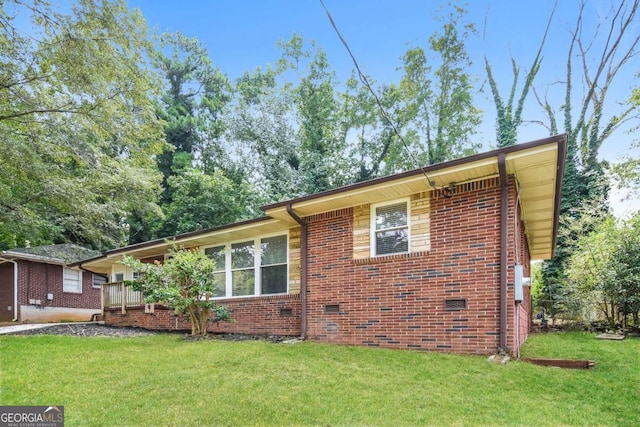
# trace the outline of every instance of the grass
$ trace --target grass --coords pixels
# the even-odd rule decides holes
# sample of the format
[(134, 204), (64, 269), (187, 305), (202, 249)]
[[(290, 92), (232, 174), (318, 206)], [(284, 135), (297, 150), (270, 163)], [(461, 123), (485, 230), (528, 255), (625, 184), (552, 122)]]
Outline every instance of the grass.
[(228, 342), (215, 340), (186, 342), (174, 334), (132, 338), (86, 338), (63, 336), (0, 336), (0, 405), (64, 405), (66, 426), (319, 425), (595, 425), (640, 426), (640, 340), (600, 341), (590, 334), (562, 333), (530, 336), (522, 355), (534, 357), (587, 358), (597, 361), (592, 370), (565, 370), (515, 362), (502, 365), (488, 362), (486, 358), (406, 351), (336, 346), (307, 342), (293, 345), (262, 342)]

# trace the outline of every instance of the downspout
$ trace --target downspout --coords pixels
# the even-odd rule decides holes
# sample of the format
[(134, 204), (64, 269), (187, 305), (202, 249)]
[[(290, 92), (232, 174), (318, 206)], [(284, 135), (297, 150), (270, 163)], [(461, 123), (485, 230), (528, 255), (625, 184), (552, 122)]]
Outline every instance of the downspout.
[(18, 319), (18, 263), (14, 260), (4, 258), (0, 258), (0, 260), (10, 262), (14, 264), (14, 317), (11, 321), (16, 322)]
[(507, 350), (507, 326), (508, 304), (507, 298), (508, 256), (508, 179), (506, 171), (506, 153), (500, 153), (498, 157), (498, 164), (500, 184), (501, 199), (500, 210), (501, 213), (500, 218), (500, 308), (499, 347), (498, 351), (505, 354)]
[[(91, 319), (92, 322), (95, 321), (96, 316), (103, 316), (103, 320), (105, 315), (104, 308), (104, 290), (101, 286), (100, 291), (100, 296), (101, 312), (92, 314)], [(92, 271), (83, 267), (81, 262), (77, 265), (79, 269), (90, 273), (93, 275), (96, 275), (104, 278), (108, 282), (109, 280), (109, 276), (98, 273)]]
[(307, 223), (294, 212), (290, 203), (286, 205), (287, 212), (301, 227), (301, 246), (300, 251), (301, 273), (300, 281), (301, 283), (300, 289), (301, 295), (301, 339), (306, 340), (307, 322), (307, 240), (308, 230)]

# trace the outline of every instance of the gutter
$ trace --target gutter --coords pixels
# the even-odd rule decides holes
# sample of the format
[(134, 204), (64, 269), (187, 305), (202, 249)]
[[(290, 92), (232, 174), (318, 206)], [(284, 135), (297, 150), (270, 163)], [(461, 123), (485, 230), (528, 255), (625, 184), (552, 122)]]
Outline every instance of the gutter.
[(13, 304), (14, 310), (14, 318), (12, 319), (13, 323), (18, 321), (18, 263), (14, 260), (9, 259), (0, 257), (0, 260), (13, 263), (14, 265), (14, 306)]
[(287, 212), (301, 227), (301, 246), (300, 250), (301, 274), (300, 280), (301, 282), (300, 290), (301, 296), (301, 339), (306, 340), (307, 324), (307, 251), (308, 229), (307, 223), (293, 211), (291, 203), (286, 205)]
[(508, 260), (507, 258), (508, 252), (508, 177), (506, 171), (506, 154), (503, 152), (498, 155), (498, 164), (500, 183), (501, 200), (500, 211), (500, 289), (500, 313), (499, 344), (498, 353), (507, 353), (507, 317), (508, 313), (507, 294)]

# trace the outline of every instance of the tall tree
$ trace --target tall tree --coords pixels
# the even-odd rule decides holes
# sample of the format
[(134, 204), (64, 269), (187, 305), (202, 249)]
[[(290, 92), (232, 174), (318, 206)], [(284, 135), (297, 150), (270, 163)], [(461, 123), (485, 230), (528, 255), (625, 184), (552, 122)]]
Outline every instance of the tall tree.
[(493, 69), (486, 55), (484, 59), (486, 72), (494, 103), (496, 107), (496, 140), (498, 147), (503, 147), (517, 144), (518, 129), (523, 123), (523, 109), (529, 92), (533, 87), (534, 80), (540, 69), (542, 61), (542, 54), (546, 39), (550, 28), (557, 4), (557, 0), (550, 14), (542, 40), (523, 83), (517, 101), (516, 96), (518, 89), (520, 73), (520, 69), (513, 57), (511, 60), (513, 78), (508, 98), (505, 101), (500, 94), (500, 90), (493, 73)]
[[(599, 151), (603, 143), (624, 124), (637, 119), (638, 104), (629, 101), (621, 111), (612, 111), (608, 97), (610, 88), (619, 78), (621, 71), (633, 66), (633, 59), (637, 56), (640, 34), (633, 29), (639, 24), (638, 11), (640, 0), (630, 0), (613, 4), (608, 14), (600, 20), (592, 35), (588, 35), (583, 20), (587, 3), (582, 0), (577, 16), (575, 26), (570, 32), (564, 87), (564, 103), (558, 108), (554, 108), (547, 97), (537, 97), (547, 116), (547, 126), (552, 134), (558, 133), (558, 123), (562, 122), (568, 140), (567, 165), (563, 185), (563, 200), (561, 206), (561, 216), (574, 219), (585, 201), (602, 200), (598, 215), (606, 216), (609, 185), (602, 162), (598, 158)], [(567, 259), (574, 249), (575, 236), (568, 235), (566, 239), (558, 239), (558, 249), (553, 259), (545, 264), (544, 273), (545, 281), (563, 281)], [(556, 111), (561, 111), (562, 121), (557, 118)], [(573, 66), (577, 57), (578, 67)]]
[[(158, 83), (146, 64), (150, 44), (145, 22), (140, 12), (131, 12), (123, 1), (78, 0), (65, 15), (41, 1), (15, 0), (0, 3), (0, 166), (3, 172), (0, 176), (0, 245), (6, 247), (24, 244), (27, 239), (36, 244), (70, 241), (100, 249), (122, 244), (127, 230), (124, 220), (134, 205), (153, 204), (157, 182), (150, 158), (162, 150), (161, 127), (154, 113), (152, 98), (157, 93)], [(16, 21), (18, 15), (30, 17), (30, 27)]]
[(430, 36), (428, 49), (419, 46), (408, 49), (401, 59), (403, 75), (399, 84), (383, 84), (374, 96), (372, 79), (356, 79), (354, 74), (349, 80), (345, 91), (342, 95), (343, 137), (349, 140), (351, 163), (358, 166), (354, 176), (357, 182), (429, 164), (441, 162), (476, 152), (480, 145), (470, 141), (480, 122), (480, 112), (473, 104), (474, 87), (473, 78), (468, 71), (471, 64), (466, 48), (466, 42), (475, 32), (474, 26), (463, 22), (467, 10), (454, 5), (448, 14), (439, 18), (443, 28)]
[(280, 42), (281, 56), (275, 67), (244, 74), (237, 82), (239, 97), (233, 122), (233, 135), (259, 156), (256, 168), (261, 173), (257, 185), (267, 191), (266, 199), (271, 201), (325, 190), (349, 182), (344, 178), (345, 164), (342, 142), (338, 137), (339, 125), (337, 117), (338, 104), (335, 88), (334, 74), (327, 60), (325, 52), (311, 43), (307, 48), (301, 36), (294, 34), (290, 40)]
[(207, 50), (197, 39), (187, 37), (180, 33), (166, 33), (159, 37), (159, 45), (154, 56), (154, 63), (164, 78), (167, 89), (161, 98), (158, 115), (165, 121), (165, 137), (171, 148), (158, 157), (158, 165), (164, 177), (164, 187), (163, 202), (170, 202), (172, 194), (166, 181), (183, 169), (193, 166), (196, 160), (204, 170), (212, 171), (226, 164), (226, 153), (221, 139), (225, 129), (225, 122), (221, 119), (225, 108), (231, 99), (231, 86), (226, 77), (218, 68), (213, 66)]
[(481, 121), (481, 112), (474, 104), (474, 93), (473, 78), (468, 71), (472, 64), (466, 48), (466, 42), (469, 37), (476, 34), (475, 25), (461, 22), (468, 12), (462, 8), (454, 4), (448, 15), (440, 18), (443, 23), (441, 32), (433, 34), (429, 39), (429, 47), (435, 58), (430, 61), (422, 48), (409, 49), (402, 58), (404, 74), (401, 83), (408, 109), (411, 113), (421, 141), (426, 147), (426, 163), (432, 164), (475, 153), (480, 148), (480, 144), (472, 142), (471, 138), (475, 133)]

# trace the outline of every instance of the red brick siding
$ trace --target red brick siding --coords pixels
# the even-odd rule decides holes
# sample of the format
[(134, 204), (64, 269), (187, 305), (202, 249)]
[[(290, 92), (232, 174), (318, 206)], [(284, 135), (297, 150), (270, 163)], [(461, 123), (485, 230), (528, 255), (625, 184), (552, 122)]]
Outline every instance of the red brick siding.
[[(211, 325), (208, 331), (216, 333), (234, 333), (268, 335), (279, 335), (296, 336), (300, 335), (301, 314), (300, 294), (293, 295), (267, 296), (249, 298), (240, 298), (221, 301), (220, 305), (226, 306), (231, 314), (232, 322), (223, 322)], [(119, 326), (134, 326), (148, 329), (165, 330), (190, 330), (190, 325), (187, 317), (182, 315), (177, 316), (172, 309), (164, 306), (156, 305), (153, 314), (144, 314), (144, 306), (127, 308), (127, 314), (121, 314), (121, 308), (106, 309), (104, 319), (107, 324)], [(281, 309), (291, 309), (291, 315), (282, 315)]]
[[(500, 190), (497, 179), (489, 179), (481, 185), (462, 185), (448, 198), (440, 190), (431, 195), (431, 252), (354, 261), (352, 244), (353, 214), (351, 209), (342, 210), (330, 215), (309, 216), (308, 337), (316, 340), (344, 344), (404, 348), (476, 354), (494, 353), (499, 345), (500, 206)], [(467, 308), (459, 311), (445, 311), (444, 306), (445, 299), (466, 299)], [(325, 306), (339, 304), (339, 313), (325, 313)], [(510, 314), (514, 320), (513, 288), (511, 284)], [(513, 321), (508, 332), (513, 336)]]
[[(63, 266), (20, 260), (18, 277), (19, 285), (19, 305), (30, 305), (29, 300), (40, 300), (42, 307), (60, 307), (90, 309), (100, 310), (101, 306), (100, 290), (92, 287), (92, 273), (82, 272), (82, 293), (73, 293), (63, 292)], [(47, 293), (53, 294), (53, 301), (47, 301)]]

